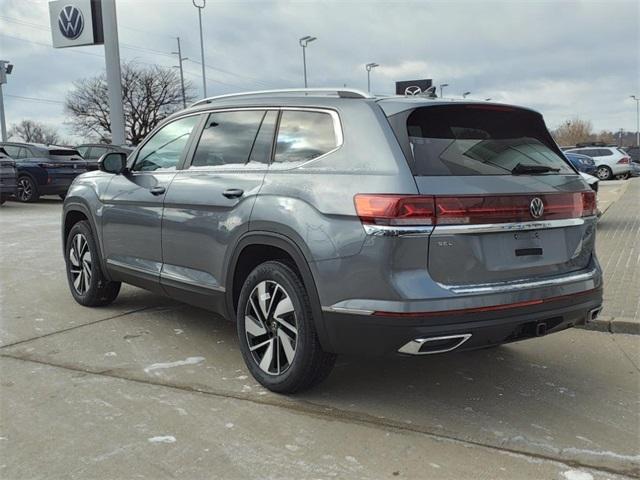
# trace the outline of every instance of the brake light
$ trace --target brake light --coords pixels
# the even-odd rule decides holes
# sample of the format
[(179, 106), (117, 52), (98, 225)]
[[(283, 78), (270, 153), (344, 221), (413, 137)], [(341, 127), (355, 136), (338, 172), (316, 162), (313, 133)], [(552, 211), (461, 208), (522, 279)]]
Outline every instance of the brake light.
[[(584, 192), (531, 195), (446, 196), (390, 195), (385, 194), (375, 195), (359, 194), (355, 196), (356, 211), (363, 223), (383, 225), (443, 225), (466, 224), (503, 223), (574, 218), (596, 215), (596, 197), (593, 191)], [(537, 211), (531, 207), (534, 198), (542, 200), (543, 209), (540, 214), (534, 215)]]
[(623, 157), (616, 163), (621, 164), (629, 164), (630, 162), (630, 157)]
[(375, 195), (361, 194), (357, 194), (354, 198), (355, 205), (357, 213), (363, 223), (383, 225), (433, 225), (435, 213), (434, 206), (434, 198), (430, 196), (411, 195), (410, 196), (381, 194)]

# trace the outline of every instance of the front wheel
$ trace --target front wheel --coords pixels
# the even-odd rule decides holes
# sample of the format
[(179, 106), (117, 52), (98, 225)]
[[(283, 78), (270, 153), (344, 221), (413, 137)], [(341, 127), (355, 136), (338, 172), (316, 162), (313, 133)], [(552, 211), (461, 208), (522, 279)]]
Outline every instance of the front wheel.
[(609, 180), (613, 175), (611, 169), (608, 167), (603, 165), (598, 167), (596, 172), (596, 176), (597, 176), (599, 180)]
[(17, 200), (21, 202), (26, 203), (36, 202), (39, 198), (39, 194), (35, 183), (31, 177), (27, 176), (23, 176), (18, 179), (17, 186)]
[(80, 221), (72, 227), (67, 238), (65, 252), (66, 268), (69, 287), (72, 295), (77, 302), (85, 306), (104, 306), (114, 301), (118, 294), (121, 286), (120, 282), (108, 281), (103, 274), (96, 245), (90, 225), (87, 221)]
[(289, 265), (279, 261), (268, 261), (255, 268), (246, 279), (241, 291), (237, 311), (237, 327), (242, 355), (247, 366), (256, 380), (269, 390), (280, 393), (294, 393), (310, 388), (325, 379), (331, 371), (337, 356), (323, 351), (318, 340), (310, 301), (304, 285), (298, 273)]

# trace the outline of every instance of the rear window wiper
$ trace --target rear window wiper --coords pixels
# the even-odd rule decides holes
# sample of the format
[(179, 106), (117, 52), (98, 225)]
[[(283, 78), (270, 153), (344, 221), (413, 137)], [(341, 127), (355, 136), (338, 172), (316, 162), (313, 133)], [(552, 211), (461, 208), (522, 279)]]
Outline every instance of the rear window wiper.
[(511, 171), (512, 174), (538, 174), (552, 172), (559, 172), (561, 168), (556, 168), (548, 166), (527, 164), (518, 163)]

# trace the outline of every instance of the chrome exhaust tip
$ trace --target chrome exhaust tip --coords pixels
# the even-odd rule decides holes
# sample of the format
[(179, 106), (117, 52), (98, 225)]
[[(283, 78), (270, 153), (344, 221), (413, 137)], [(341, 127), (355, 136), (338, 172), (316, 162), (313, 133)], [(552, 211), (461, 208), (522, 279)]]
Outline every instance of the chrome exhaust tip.
[(414, 355), (424, 355), (450, 352), (458, 348), (468, 340), (473, 335), (469, 333), (461, 334), (413, 339), (401, 347), (398, 351), (400, 353)]
[(596, 320), (598, 316), (601, 312), (603, 308), (604, 307), (600, 306), (589, 311), (587, 315), (587, 322), (590, 322)]

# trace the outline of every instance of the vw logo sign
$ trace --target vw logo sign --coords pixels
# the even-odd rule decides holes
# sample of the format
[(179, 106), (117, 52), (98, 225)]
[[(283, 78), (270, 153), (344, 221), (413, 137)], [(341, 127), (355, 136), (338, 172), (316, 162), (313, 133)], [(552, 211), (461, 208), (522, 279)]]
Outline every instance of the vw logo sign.
[(70, 5), (66, 5), (60, 12), (58, 16), (58, 26), (63, 36), (70, 40), (75, 40), (81, 35), (84, 28), (84, 19), (81, 11), (77, 7)]
[(405, 89), (405, 95), (411, 96), (415, 96), (421, 93), (422, 93), (421, 87), (413, 85), (415, 86), (410, 86)]
[(544, 206), (543, 202), (540, 198), (536, 197), (531, 200), (529, 208), (530, 213), (533, 218), (537, 219), (541, 217), (543, 215), (544, 211)]

